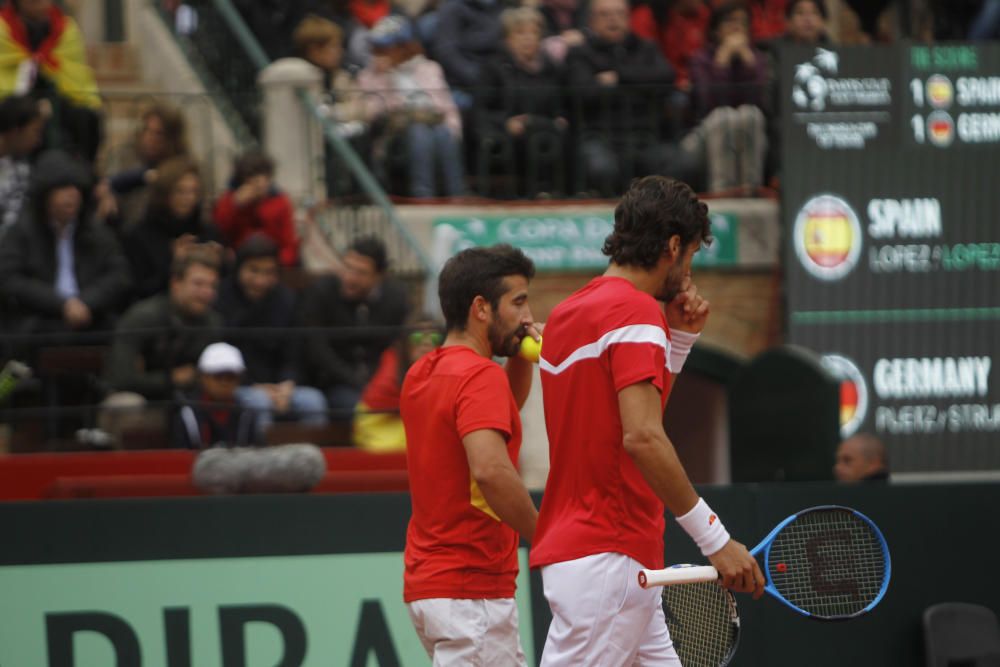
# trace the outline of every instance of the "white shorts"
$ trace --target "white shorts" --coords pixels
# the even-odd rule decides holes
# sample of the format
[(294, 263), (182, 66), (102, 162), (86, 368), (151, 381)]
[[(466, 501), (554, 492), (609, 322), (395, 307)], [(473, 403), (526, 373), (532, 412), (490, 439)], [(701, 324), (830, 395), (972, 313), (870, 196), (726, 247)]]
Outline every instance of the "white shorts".
[(681, 663), (673, 647), (665, 621), (659, 588), (643, 589), (638, 584), (637, 575), (642, 565), (630, 557), (616, 553), (601, 553), (574, 560), (552, 564), (541, 568), (544, 591), (552, 612), (552, 619), (541, 662), (541, 667), (631, 667), (636, 666), (681, 667)]
[(415, 601), (407, 605), (410, 616), (418, 635), (434, 666), (505, 667), (527, 667), (519, 636), (517, 607), (514, 598), (488, 599), (464, 599), (434, 598)]

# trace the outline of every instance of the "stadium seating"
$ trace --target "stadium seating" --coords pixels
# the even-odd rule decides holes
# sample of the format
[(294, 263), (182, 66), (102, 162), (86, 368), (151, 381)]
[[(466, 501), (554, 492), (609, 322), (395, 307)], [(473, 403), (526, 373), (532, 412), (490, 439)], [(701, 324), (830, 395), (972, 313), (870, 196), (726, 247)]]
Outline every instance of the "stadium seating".
[(984, 606), (972, 604), (951, 602), (937, 604), (927, 608), (923, 615), (927, 667), (1000, 667), (1000, 623), (995, 612)]

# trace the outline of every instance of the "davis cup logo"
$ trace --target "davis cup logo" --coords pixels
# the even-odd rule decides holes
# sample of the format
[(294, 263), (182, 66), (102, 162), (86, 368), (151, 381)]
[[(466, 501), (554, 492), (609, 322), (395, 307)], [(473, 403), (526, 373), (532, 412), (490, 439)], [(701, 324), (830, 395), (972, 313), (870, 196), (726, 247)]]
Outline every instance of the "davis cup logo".
[(846, 201), (833, 195), (825, 194), (811, 198), (803, 207), (796, 218), (793, 233), (795, 251), (802, 265), (810, 274), (819, 279), (829, 281), (841, 279), (853, 269), (860, 256), (862, 244), (861, 225), (856, 215)]
[(945, 109), (951, 106), (954, 95), (954, 90), (951, 81), (945, 76), (936, 74), (929, 77), (926, 83), (926, 94), (929, 102), (935, 109)]
[(840, 428), (842, 437), (847, 438), (857, 432), (866, 415), (868, 407), (868, 390), (863, 376), (857, 366), (850, 360), (845, 357), (834, 354), (828, 354), (821, 357), (821, 365), (840, 382)]

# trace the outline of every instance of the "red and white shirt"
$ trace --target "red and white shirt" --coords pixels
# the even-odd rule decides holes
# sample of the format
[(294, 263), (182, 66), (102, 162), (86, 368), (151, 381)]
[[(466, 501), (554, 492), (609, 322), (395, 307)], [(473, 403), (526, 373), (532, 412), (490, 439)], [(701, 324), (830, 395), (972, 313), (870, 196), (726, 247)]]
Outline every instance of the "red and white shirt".
[(664, 507), (624, 448), (617, 393), (629, 385), (649, 380), (660, 391), (665, 406), (671, 382), (669, 331), (661, 304), (620, 277), (598, 277), (557, 306), (546, 323), (540, 364), (545, 416), (550, 448), (550, 467), (529, 562), (533, 568), (605, 552), (626, 554), (649, 568), (663, 568)]
[(403, 383), (400, 409), (405, 428), (412, 512), (405, 551), (404, 598), (406, 602), (429, 598), (493, 599), (513, 597), (516, 590), (518, 534), (500, 520), (487, 503), (471, 475), (463, 437), (477, 430), (493, 429), (505, 436), (510, 461), (516, 466), (522, 437), (520, 416), (504, 369), (465, 346), (441, 347), (423, 356), (410, 368)]

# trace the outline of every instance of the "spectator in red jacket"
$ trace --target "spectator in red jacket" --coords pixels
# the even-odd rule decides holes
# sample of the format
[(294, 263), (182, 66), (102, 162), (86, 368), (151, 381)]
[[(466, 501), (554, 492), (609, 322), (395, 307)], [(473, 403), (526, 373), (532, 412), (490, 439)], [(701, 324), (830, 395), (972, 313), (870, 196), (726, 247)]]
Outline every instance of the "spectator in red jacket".
[(750, 15), (750, 36), (754, 44), (781, 36), (786, 31), (786, 10), (787, 0), (751, 0), (745, 3)]
[(288, 195), (277, 189), (273, 181), (274, 163), (270, 157), (260, 152), (249, 152), (236, 159), (232, 187), (217, 202), (213, 213), (214, 220), (227, 244), (233, 248), (239, 247), (253, 233), (261, 233), (273, 240), (279, 247), (279, 258), (282, 265), (290, 267), (299, 263), (299, 241), (293, 218), (293, 205)]
[(636, 5), (631, 13), (630, 24), (633, 32), (640, 37), (653, 41), (658, 45), (662, 53), (673, 66), (677, 74), (676, 85), (683, 90), (690, 89), (689, 61), (704, 46), (711, 10), (703, 0), (649, 0), (645, 3)]

